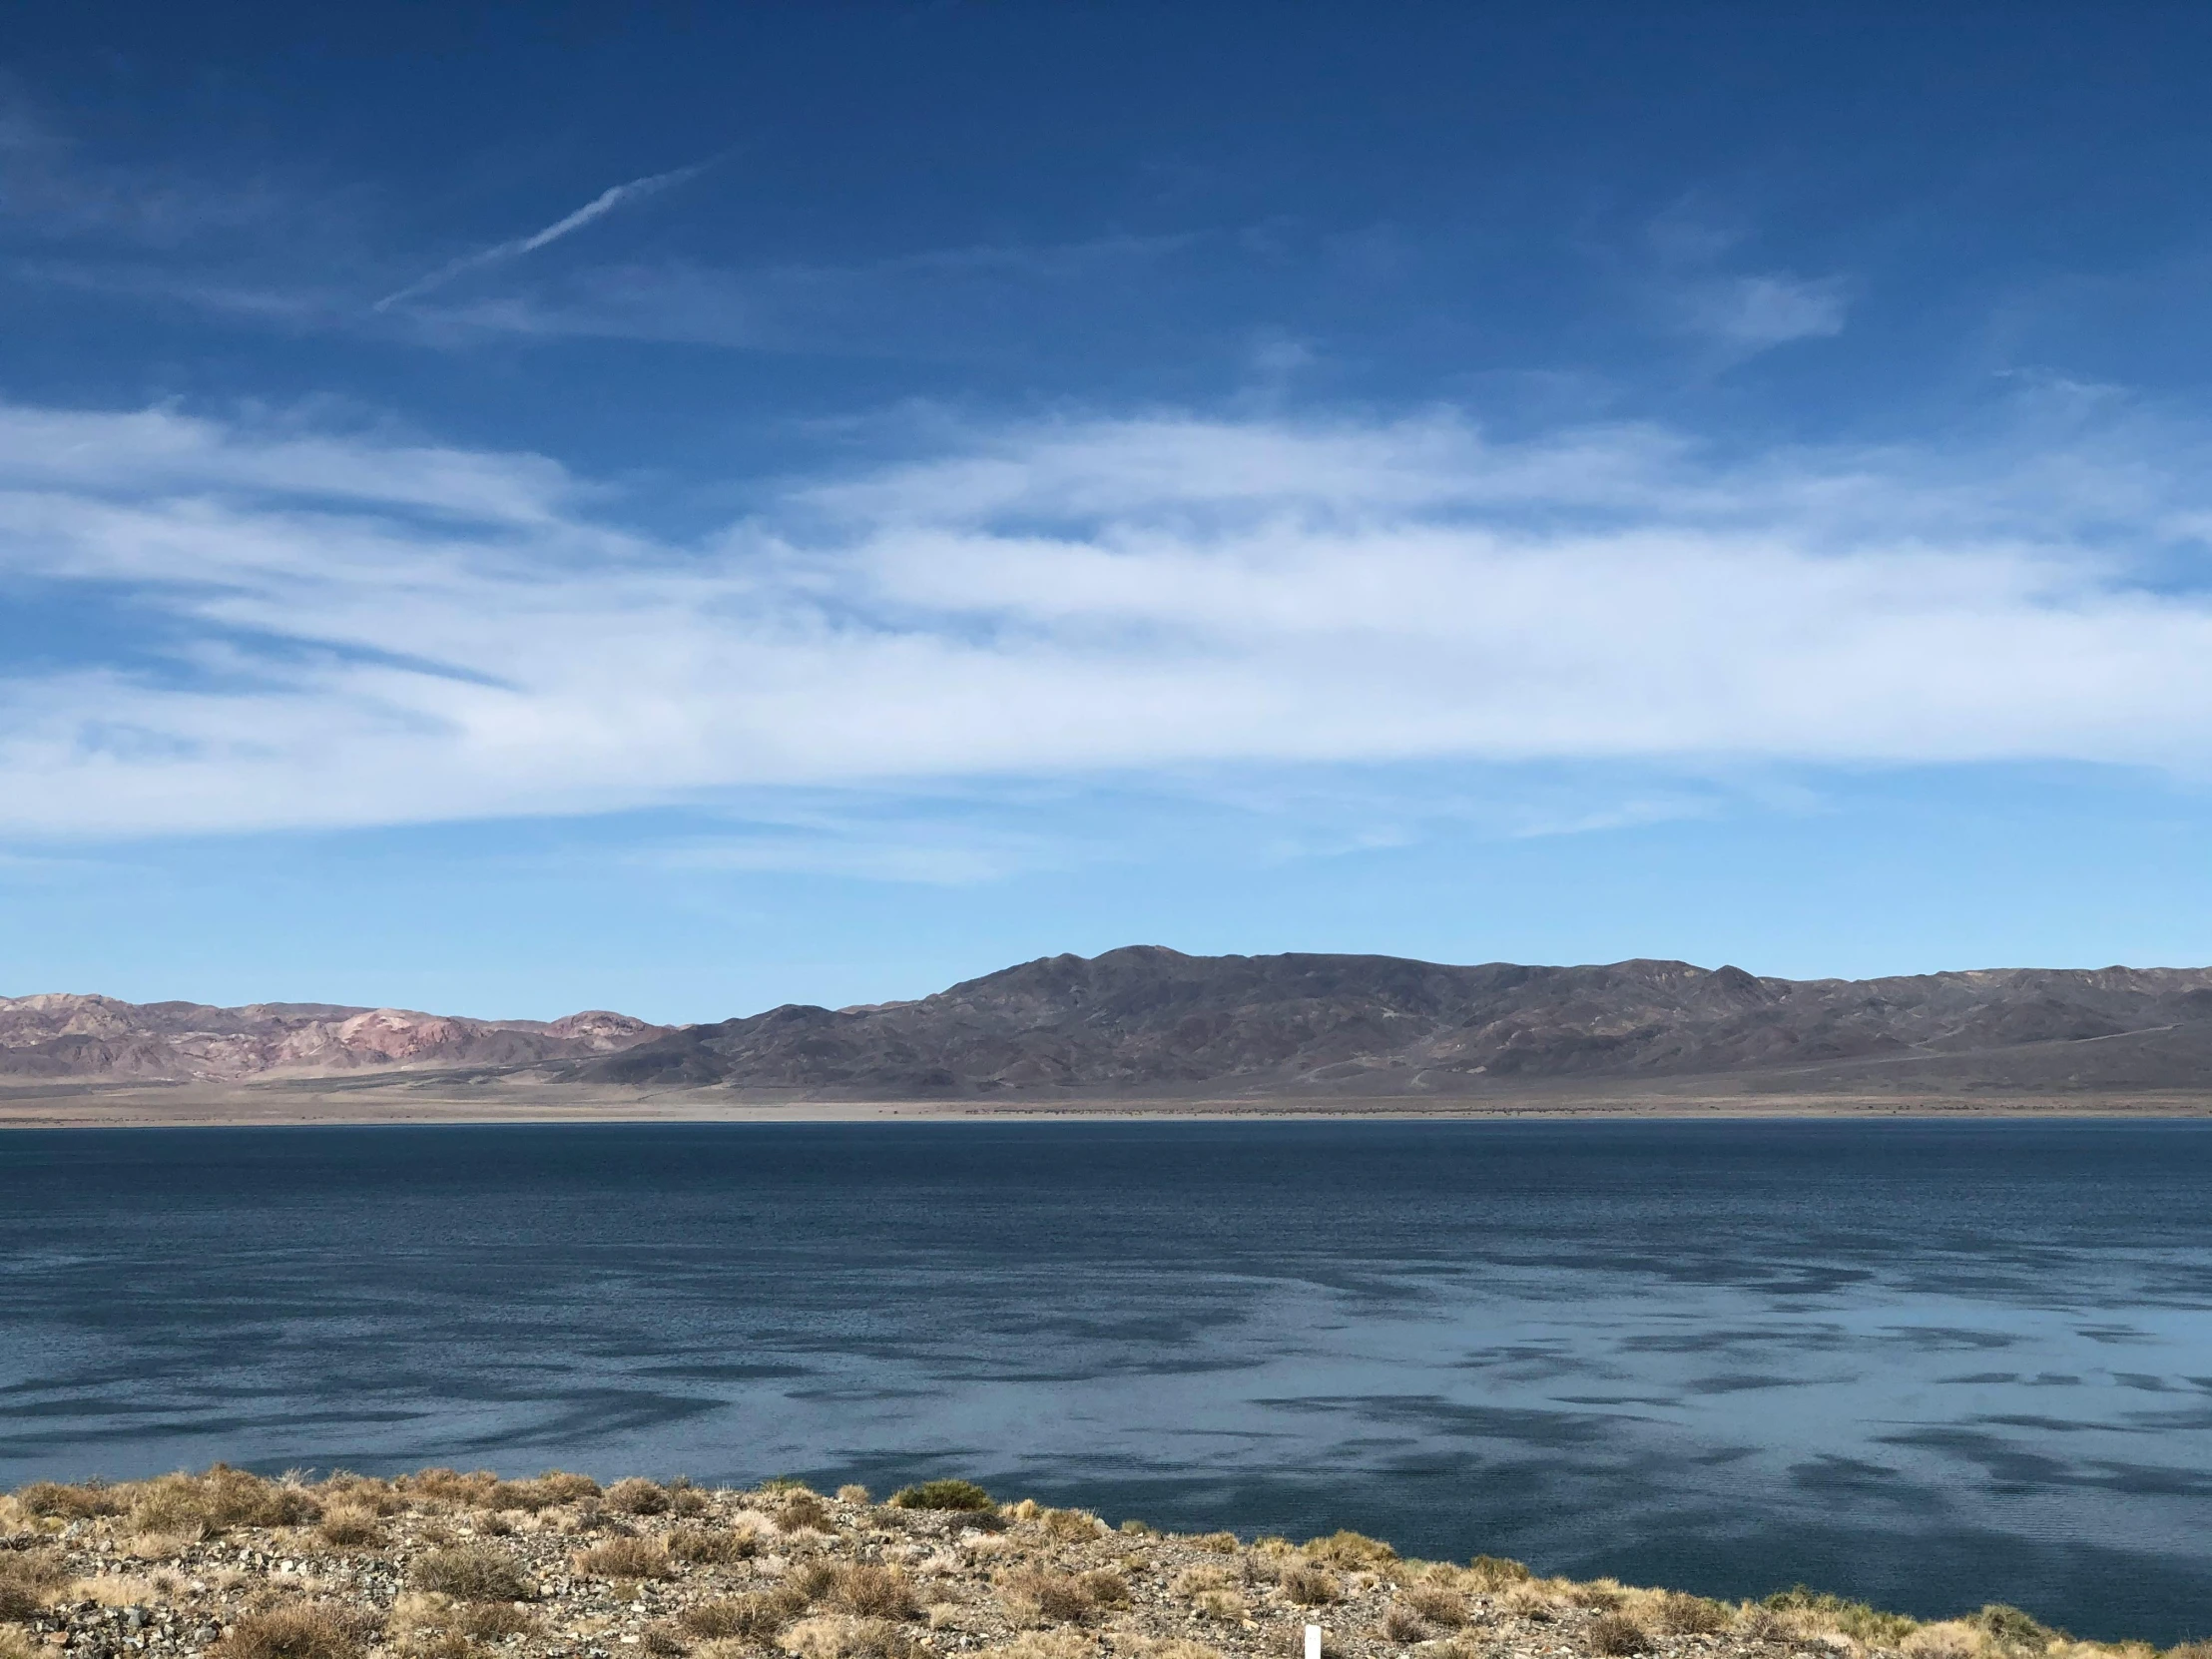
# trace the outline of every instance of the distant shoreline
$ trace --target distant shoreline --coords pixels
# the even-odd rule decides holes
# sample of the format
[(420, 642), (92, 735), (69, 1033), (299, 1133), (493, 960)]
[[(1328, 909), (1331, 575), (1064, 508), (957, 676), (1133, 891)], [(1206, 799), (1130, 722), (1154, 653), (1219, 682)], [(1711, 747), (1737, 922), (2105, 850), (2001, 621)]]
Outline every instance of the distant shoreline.
[(1696, 1121), (1877, 1118), (2034, 1120), (2073, 1118), (2212, 1119), (2212, 1091), (1971, 1097), (1628, 1091), (1508, 1095), (1491, 1099), (1217, 1097), (1050, 1100), (740, 1100), (708, 1092), (577, 1091), (515, 1087), (443, 1088), (386, 1073), (374, 1079), (300, 1080), (248, 1086), (59, 1084), (0, 1088), (0, 1129), (362, 1126), (418, 1124), (513, 1126), (608, 1123), (948, 1123), (1085, 1121)]

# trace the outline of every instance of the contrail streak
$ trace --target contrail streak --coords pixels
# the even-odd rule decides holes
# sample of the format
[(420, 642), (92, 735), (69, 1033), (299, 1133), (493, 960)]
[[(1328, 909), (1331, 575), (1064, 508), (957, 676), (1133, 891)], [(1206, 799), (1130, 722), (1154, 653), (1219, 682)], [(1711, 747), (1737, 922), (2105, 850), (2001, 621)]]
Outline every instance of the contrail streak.
[(625, 204), (683, 183), (701, 171), (704, 163), (661, 174), (644, 177), (608, 189), (581, 208), (530, 236), (514, 239), (456, 260), (375, 301), (371, 308), (379, 312), (432, 290), (469, 272), (505, 262), (536, 251), (584, 227)]

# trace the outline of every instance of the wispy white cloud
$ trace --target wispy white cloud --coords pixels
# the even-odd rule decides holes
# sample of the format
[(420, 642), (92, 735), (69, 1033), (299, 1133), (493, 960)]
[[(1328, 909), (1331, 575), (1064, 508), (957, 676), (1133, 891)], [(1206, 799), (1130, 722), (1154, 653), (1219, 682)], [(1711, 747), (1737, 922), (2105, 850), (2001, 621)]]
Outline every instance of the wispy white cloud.
[(1843, 332), (1855, 284), (1841, 276), (1805, 278), (1778, 272), (1710, 279), (1688, 285), (1679, 296), (1679, 312), (1683, 327), (1739, 350), (1756, 351), (1800, 339), (1830, 337)]
[(380, 312), (426, 294), (467, 274), (498, 266), (535, 252), (586, 227), (620, 207), (640, 201), (690, 180), (703, 170), (703, 163), (614, 185), (577, 210), (530, 235), (513, 239), (456, 259), (375, 301), (371, 308)]
[[(16, 407), (0, 413), (0, 572), (23, 604), (52, 584), (164, 622), (161, 675), (118, 651), (0, 679), (0, 827), (14, 832), (116, 834), (595, 812), (753, 789), (939, 788), (947, 779), (1152, 778), (1172, 770), (1474, 761), (1633, 763), (1654, 811), (1683, 811), (1664, 779), (1763, 762), (1913, 765), (2030, 759), (2121, 763), (2199, 773), (2212, 761), (2212, 597), (2173, 573), (2200, 558), (2212, 512), (2205, 437), (2112, 414), (1968, 449), (1792, 449), (1725, 461), (1655, 426), (1586, 427), (1503, 443), (1449, 409), (1401, 420), (1232, 420), (1163, 413), (951, 433), (925, 458), (792, 485), (775, 508), (701, 541), (669, 542), (598, 517), (602, 494), (545, 458), (146, 411), (103, 414)], [(783, 831), (713, 856), (791, 859)], [(896, 864), (900, 855), (855, 843), (814, 857)], [(913, 855), (954, 879), (970, 866), (928, 847)]]

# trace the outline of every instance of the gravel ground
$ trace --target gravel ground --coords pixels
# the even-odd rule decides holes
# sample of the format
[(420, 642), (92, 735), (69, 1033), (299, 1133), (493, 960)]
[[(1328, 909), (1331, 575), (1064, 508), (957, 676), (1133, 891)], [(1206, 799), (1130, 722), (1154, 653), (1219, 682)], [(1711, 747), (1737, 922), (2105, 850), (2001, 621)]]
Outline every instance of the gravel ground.
[[(1533, 1577), (1516, 1563), (1480, 1557), (1468, 1565), (1401, 1560), (1384, 1544), (1349, 1532), (1310, 1542), (1160, 1534), (1134, 1521), (1113, 1529), (1088, 1512), (992, 1502), (974, 1488), (942, 1481), (877, 1503), (856, 1487), (829, 1496), (786, 1484), (744, 1491), (554, 1474), (523, 1482), (435, 1469), (396, 1479), (266, 1480), (221, 1467), (124, 1486), (35, 1484), (0, 1500), (0, 1659), (127, 1659), (127, 1655), (210, 1655), (212, 1659), (926, 1659), (970, 1653), (1012, 1659), (1301, 1659), (1307, 1625), (1320, 1626), (1326, 1659), (1595, 1659), (1634, 1654), (1755, 1659), (2151, 1659), (2149, 1645), (2077, 1643), (2006, 1607), (1930, 1624), (1803, 1592), (1761, 1603), (1721, 1603), (1675, 1592)], [(2191, 1644), (2170, 1659), (2212, 1659), (2212, 1644)]]

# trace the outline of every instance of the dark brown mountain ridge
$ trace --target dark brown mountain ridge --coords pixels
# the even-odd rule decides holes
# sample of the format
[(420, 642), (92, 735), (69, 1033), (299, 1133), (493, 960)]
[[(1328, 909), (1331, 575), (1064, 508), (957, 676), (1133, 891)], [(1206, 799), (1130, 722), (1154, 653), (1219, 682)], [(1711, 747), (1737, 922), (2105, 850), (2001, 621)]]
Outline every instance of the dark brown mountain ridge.
[(840, 1009), (788, 1005), (749, 1017), (693, 1026), (561, 1069), (577, 1082), (880, 1098), (1241, 1094), (1482, 1095), (1576, 1083), (1724, 1079), (1755, 1090), (2212, 1089), (2212, 969), (2002, 969), (1854, 980), (1795, 981), (1653, 959), (1590, 966), (1448, 965), (1374, 955), (1193, 956), (1138, 945), (1086, 958), (1066, 954), (1023, 963), (914, 1001)]

